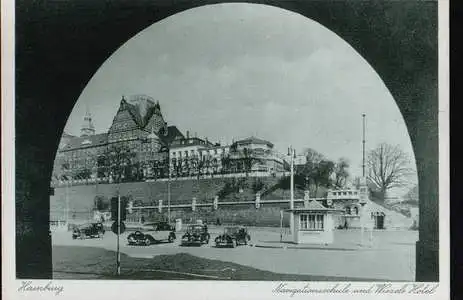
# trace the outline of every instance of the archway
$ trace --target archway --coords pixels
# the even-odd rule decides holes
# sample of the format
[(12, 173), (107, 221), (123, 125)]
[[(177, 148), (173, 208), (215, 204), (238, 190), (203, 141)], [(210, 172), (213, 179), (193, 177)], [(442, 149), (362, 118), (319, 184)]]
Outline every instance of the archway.
[[(51, 278), (51, 248), (48, 219), (49, 207), (49, 184), (55, 152), (67, 118), (78, 96), (94, 72), (117, 48), (134, 35), (151, 24), (168, 16), (190, 8), (222, 1), (184, 1), (180, 4), (167, 0), (150, 3), (142, 2), (129, 4), (119, 3), (54, 4), (52, 9), (46, 4), (33, 4), (17, 3), (16, 20), (16, 230), (16, 250), (17, 278)], [(256, 1), (296, 12), (318, 22), (339, 35), (367, 60), (381, 77), (392, 94), (405, 120), (412, 142), (418, 169), (420, 208), (420, 235), (417, 247), (417, 261), (416, 280), (421, 281), (438, 281), (438, 223), (438, 138), (437, 115), (438, 108), (437, 83), (437, 2), (395, 2), (381, 3), (359, 2), (318, 2), (302, 1)], [(33, 253), (28, 252), (32, 248), (37, 250)]]

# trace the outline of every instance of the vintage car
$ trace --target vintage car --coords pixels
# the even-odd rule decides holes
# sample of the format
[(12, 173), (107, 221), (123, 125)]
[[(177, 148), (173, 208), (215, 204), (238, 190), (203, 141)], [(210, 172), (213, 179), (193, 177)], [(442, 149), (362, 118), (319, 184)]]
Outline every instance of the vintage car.
[(88, 223), (90, 224), (85, 224), (75, 227), (72, 231), (72, 238), (74, 239), (81, 238), (79, 239), (90, 238), (100, 238), (104, 236), (105, 231), (104, 227), (102, 223)]
[(142, 245), (147, 246), (149, 245), (166, 241), (170, 243), (176, 239), (175, 230), (171, 225), (166, 222), (158, 222), (154, 223), (143, 224), (142, 230), (138, 230), (128, 235), (128, 245)]
[(207, 226), (205, 225), (200, 224), (196, 224), (194, 225), (189, 225), (185, 234), (182, 236), (181, 245), (187, 246), (190, 245), (198, 245), (207, 244), (209, 243), (210, 235), (208, 232)]
[(235, 226), (233, 227), (227, 227), (224, 229), (224, 233), (215, 238), (215, 243), (216, 247), (235, 247), (238, 245), (247, 245), (248, 241), (250, 241), (250, 236), (246, 228), (244, 227)]

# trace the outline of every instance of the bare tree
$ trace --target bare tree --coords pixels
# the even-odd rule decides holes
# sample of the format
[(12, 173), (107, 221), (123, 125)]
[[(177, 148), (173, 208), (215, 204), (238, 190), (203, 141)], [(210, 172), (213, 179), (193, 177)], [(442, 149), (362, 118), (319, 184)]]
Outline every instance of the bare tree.
[(403, 187), (409, 184), (410, 177), (413, 173), (413, 170), (410, 166), (410, 156), (402, 150), (399, 146), (395, 146), (385, 143), (381, 143), (374, 149), (369, 152), (367, 157), (368, 175), (368, 179), (380, 193), (383, 201), (387, 191), (392, 188)]

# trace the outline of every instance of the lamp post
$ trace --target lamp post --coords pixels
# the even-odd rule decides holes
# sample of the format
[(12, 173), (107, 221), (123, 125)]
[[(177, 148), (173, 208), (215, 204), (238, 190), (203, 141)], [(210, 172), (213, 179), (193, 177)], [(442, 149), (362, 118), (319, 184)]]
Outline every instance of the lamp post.
[[(295, 150), (291, 145), (288, 149), (288, 155), (290, 158), (290, 209), (294, 209), (294, 160), (296, 156), (296, 154)], [(292, 212), (290, 215), (290, 229), (291, 235), (294, 235), (294, 215)]]

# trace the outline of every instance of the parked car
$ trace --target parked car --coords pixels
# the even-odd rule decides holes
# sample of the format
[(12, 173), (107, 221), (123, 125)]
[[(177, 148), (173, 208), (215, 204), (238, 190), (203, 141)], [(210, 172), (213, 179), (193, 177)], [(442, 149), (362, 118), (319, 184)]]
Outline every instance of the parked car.
[(182, 237), (181, 245), (198, 245), (207, 244), (209, 243), (210, 235), (208, 232), (207, 225), (197, 224), (195, 225), (189, 225), (186, 232)]
[(227, 227), (224, 229), (224, 233), (215, 238), (215, 243), (217, 247), (235, 247), (238, 245), (247, 245), (248, 241), (251, 239), (246, 227), (235, 226), (233, 227)]
[(72, 238), (74, 239), (81, 238), (79, 239), (90, 238), (100, 238), (104, 236), (105, 231), (104, 227), (102, 223), (88, 223), (90, 224), (86, 224), (75, 227), (72, 232)]
[(154, 223), (144, 224), (142, 230), (138, 230), (128, 235), (128, 245), (143, 245), (147, 246), (149, 245), (166, 241), (170, 243), (174, 241), (176, 238), (174, 227), (166, 222), (158, 222)]

